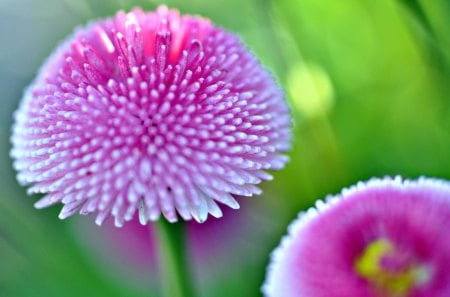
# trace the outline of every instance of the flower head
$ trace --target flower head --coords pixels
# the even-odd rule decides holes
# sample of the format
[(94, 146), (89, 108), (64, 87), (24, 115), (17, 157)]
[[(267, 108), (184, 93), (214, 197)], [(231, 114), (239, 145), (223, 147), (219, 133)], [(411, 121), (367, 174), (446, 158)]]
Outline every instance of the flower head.
[(448, 234), (450, 223), (450, 186), (448, 182), (424, 178), (414, 181), (387, 178), (382, 180), (375, 179), (343, 191), (341, 195), (329, 198), (326, 203), (319, 201), (315, 207), (300, 215), (289, 227), (289, 235), (283, 239), (280, 246), (274, 251), (263, 290), (267, 297), (350, 297), (441, 297), (450, 296), (450, 240)]
[(281, 154), (289, 148), (290, 136), (290, 122), (288, 109), (281, 92), (268, 72), (262, 68), (257, 60), (234, 35), (214, 26), (205, 18), (182, 15), (161, 5), (155, 12), (144, 12), (138, 9), (126, 14), (122, 12), (111, 18), (98, 21), (78, 30), (55, 51), (41, 69), (39, 75), (27, 91), (16, 114), (12, 137), (14, 165), (18, 172), (18, 179), (22, 184), (31, 185), (28, 193), (42, 193), (46, 196), (35, 204), (39, 209), (62, 201), (64, 205), (59, 218), (65, 218), (79, 211), (83, 214), (97, 213), (96, 223), (100, 224), (111, 214), (118, 226), (131, 219), (138, 208), (141, 223), (158, 219), (161, 213), (170, 221), (177, 221), (177, 212), (183, 219), (203, 222), (209, 213), (217, 217), (222, 215), (216, 201), (234, 208), (240, 207), (233, 196), (250, 196), (262, 192), (255, 185), (272, 177), (265, 170), (282, 168), (288, 159)]

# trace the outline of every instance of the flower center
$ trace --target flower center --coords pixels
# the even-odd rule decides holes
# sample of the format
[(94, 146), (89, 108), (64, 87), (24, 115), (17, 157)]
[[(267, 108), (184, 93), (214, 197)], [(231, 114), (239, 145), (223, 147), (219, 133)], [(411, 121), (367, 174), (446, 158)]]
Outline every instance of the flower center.
[(410, 254), (396, 248), (391, 241), (384, 239), (379, 239), (370, 243), (356, 260), (354, 267), (358, 275), (367, 280), (376, 290), (385, 295), (395, 297), (407, 296), (413, 289), (427, 282), (430, 278), (430, 271), (424, 266), (419, 264), (412, 258)]

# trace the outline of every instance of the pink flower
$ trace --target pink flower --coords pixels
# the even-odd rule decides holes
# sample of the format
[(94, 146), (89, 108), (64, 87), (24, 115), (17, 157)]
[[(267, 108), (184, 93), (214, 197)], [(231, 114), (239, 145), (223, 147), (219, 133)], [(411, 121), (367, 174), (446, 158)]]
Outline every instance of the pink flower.
[(64, 204), (59, 218), (65, 218), (77, 212), (82, 214), (97, 213), (96, 223), (100, 225), (109, 214), (115, 217), (115, 224), (119, 226), (132, 219), (138, 208), (141, 224), (158, 219), (161, 213), (171, 222), (177, 221), (177, 213), (185, 220), (194, 219), (203, 223), (209, 214), (219, 218), (222, 214), (216, 202), (238, 209), (235, 195), (251, 196), (262, 192), (255, 184), (272, 178), (265, 170), (281, 169), (288, 159), (281, 154), (290, 148), (290, 117), (283, 95), (270, 75), (248, 51), (236, 36), (212, 25), (207, 19), (180, 14), (161, 5), (155, 12), (146, 12), (136, 9), (129, 13), (119, 12), (115, 17), (98, 21), (78, 30), (57, 49), (43, 66), (38, 76), (26, 93), (16, 114), (12, 138), (14, 165), (18, 172), (18, 180), (25, 185), (32, 185), (27, 192), (46, 194), (35, 205), (38, 209), (60, 202)]
[(319, 201), (315, 207), (300, 215), (289, 227), (289, 233), (274, 252), (263, 289), (265, 296), (272, 297), (441, 297), (450, 296), (450, 239), (449, 235), (450, 221), (450, 183), (432, 179), (422, 178), (416, 181), (385, 178), (387, 179), (374, 179), (366, 183), (360, 183), (337, 196), (328, 198), (326, 203)]

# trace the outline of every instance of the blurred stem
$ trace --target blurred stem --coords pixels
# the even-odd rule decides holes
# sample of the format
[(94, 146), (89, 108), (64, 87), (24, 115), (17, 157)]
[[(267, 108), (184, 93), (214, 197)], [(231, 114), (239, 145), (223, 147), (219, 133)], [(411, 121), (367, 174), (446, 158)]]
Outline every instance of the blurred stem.
[(448, 27), (449, 23), (448, 15), (450, 11), (450, 6), (447, 1), (439, 0), (432, 1), (426, 0), (418, 0), (419, 10), (420, 8), (423, 15), (424, 15), (430, 26), (434, 36), (440, 41), (442, 52), (443, 50), (448, 65), (450, 65), (450, 39)]
[(183, 222), (179, 223), (170, 223), (163, 219), (160, 219), (158, 223), (156, 224), (159, 253), (159, 271), (161, 278), (162, 297), (189, 297), (196, 296), (193, 291), (192, 283), (190, 280), (190, 272), (188, 266), (187, 251), (185, 241), (185, 225)]
[(274, 22), (272, 14), (273, 9), (272, 4), (270, 0), (256, 0), (254, 4), (255, 8), (258, 10), (260, 17), (260, 25), (266, 27), (267, 33), (265, 36), (268, 46), (270, 46), (274, 55), (272, 61), (275, 67), (280, 78), (284, 80), (286, 71), (288, 70), (290, 65), (288, 65), (281, 42), (275, 29), (278, 24)]

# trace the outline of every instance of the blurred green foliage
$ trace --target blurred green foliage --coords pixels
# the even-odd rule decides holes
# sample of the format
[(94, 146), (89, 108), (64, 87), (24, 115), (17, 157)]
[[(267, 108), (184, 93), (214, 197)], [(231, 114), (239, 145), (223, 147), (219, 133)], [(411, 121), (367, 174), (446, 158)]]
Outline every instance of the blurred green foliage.
[[(259, 288), (263, 280), (269, 253), (279, 241), (287, 225), (296, 215), (319, 199), (359, 180), (365, 180), (373, 176), (400, 175), (413, 178), (421, 175), (450, 178), (450, 24), (450, 3), (444, 0), (346, 0), (342, 1), (320, 0), (239, 0), (217, 1), (202, 0), (180, 1), (172, 0), (165, 3), (184, 12), (203, 15), (222, 26), (238, 33), (268, 68), (272, 70), (285, 91), (292, 108), (294, 143), (290, 163), (285, 170), (275, 173), (276, 180), (264, 185), (265, 194), (250, 203), (257, 211), (253, 214), (264, 230), (257, 242), (249, 235), (247, 244), (259, 256), (242, 259), (242, 265), (221, 268), (205, 266), (196, 273), (200, 296), (260, 296)], [(62, 222), (57, 219), (58, 207), (36, 212), (32, 207), (33, 199), (26, 197), (25, 190), (17, 185), (8, 155), (10, 145), (8, 141), (13, 112), (17, 106), (23, 89), (33, 78), (39, 66), (55, 45), (78, 24), (85, 24), (88, 20), (111, 15), (119, 9), (129, 9), (137, 5), (150, 10), (157, 6), (160, 1), (128, 0), (109, 1), (105, 0), (0, 0), (0, 88), (2, 101), (0, 127), (0, 296), (158, 296), (150, 288), (120, 277), (118, 271), (106, 269), (80, 240), (90, 240), (74, 232), (75, 218)], [(153, 275), (141, 275), (142, 279), (151, 279)], [(207, 274), (215, 269), (214, 279)]]

